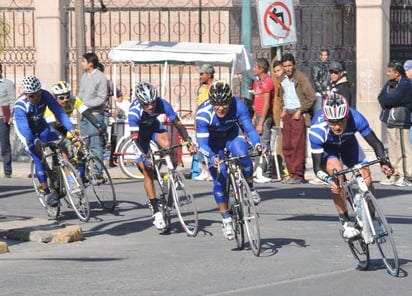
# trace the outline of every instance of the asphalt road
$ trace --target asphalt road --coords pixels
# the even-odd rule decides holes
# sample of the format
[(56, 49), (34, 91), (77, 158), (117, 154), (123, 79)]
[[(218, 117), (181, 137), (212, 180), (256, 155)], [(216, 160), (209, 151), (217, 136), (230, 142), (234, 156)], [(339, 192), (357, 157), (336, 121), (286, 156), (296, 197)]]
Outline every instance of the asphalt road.
[[(339, 222), (327, 189), (321, 185), (304, 184), (292, 186), (279, 183), (256, 184), (264, 200), (259, 206), (262, 252), (259, 258), (254, 256), (250, 250), (237, 251), (234, 243), (223, 238), (221, 231), (221, 219), (211, 195), (211, 182), (189, 181), (199, 209), (200, 231), (196, 238), (186, 237), (176, 217), (172, 218), (174, 232), (169, 235), (160, 235), (152, 225), (141, 180), (116, 179), (115, 184), (120, 207), (113, 214), (102, 211), (92, 198), (92, 217), (88, 223), (81, 223), (69, 208), (63, 208), (63, 216), (56, 223), (81, 225), (85, 237), (83, 241), (66, 244), (58, 244), (4, 240), (9, 244), (10, 253), (0, 254), (0, 295), (176, 295), (332, 295), (410, 295), (412, 284), (410, 279), (412, 251), (412, 211), (411, 188), (384, 187), (376, 183), (378, 198), (393, 228), (401, 265), (400, 278), (390, 277), (373, 247), (371, 268), (367, 271), (358, 271), (348, 248), (339, 235)], [(46, 215), (35, 197), (28, 178), (0, 179), (0, 230), (2, 222), (35, 217), (46, 224)]]

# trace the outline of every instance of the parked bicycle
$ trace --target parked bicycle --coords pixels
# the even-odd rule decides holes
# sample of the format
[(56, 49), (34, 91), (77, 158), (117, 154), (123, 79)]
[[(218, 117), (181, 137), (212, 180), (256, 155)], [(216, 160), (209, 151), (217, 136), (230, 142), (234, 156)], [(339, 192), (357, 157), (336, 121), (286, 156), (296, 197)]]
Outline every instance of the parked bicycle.
[[(81, 221), (86, 222), (89, 220), (90, 212), (89, 200), (85, 189), (77, 173), (77, 171), (72, 164), (64, 159), (60, 148), (65, 138), (56, 142), (50, 142), (42, 145), (42, 160), (47, 178), (47, 182), (50, 189), (56, 192), (60, 199), (64, 199), (69, 207), (73, 208), (74, 211)], [(31, 162), (31, 175), (33, 184), (41, 204), (46, 210), (49, 217), (53, 219), (57, 219), (60, 213), (61, 207), (61, 203), (55, 207), (49, 207), (45, 200), (45, 193), (36, 176), (34, 161)], [(73, 183), (69, 185), (68, 177), (70, 176)]]
[[(80, 165), (81, 177), (84, 185), (89, 193), (95, 196), (99, 204), (106, 210), (113, 211), (117, 204), (116, 195), (110, 174), (102, 161), (93, 155), (89, 147), (91, 137), (98, 136), (102, 136), (99, 134), (92, 134), (82, 138), (78, 145), (73, 146), (72, 156), (70, 160), (79, 172), (79, 167)], [(99, 174), (99, 167), (101, 172)]]
[[(344, 179), (343, 186), (346, 192), (349, 213), (354, 217), (355, 227), (359, 230), (360, 235), (354, 237), (346, 240), (353, 255), (358, 264), (358, 269), (365, 270), (369, 267), (370, 259), (369, 245), (376, 245), (388, 272), (393, 276), (398, 276), (399, 272), (399, 264), (398, 255), (393, 236), (393, 231), (388, 223), (386, 218), (373, 193), (370, 192), (360, 172), (362, 168), (381, 162), (378, 159), (364, 164), (357, 165), (352, 168), (345, 169), (339, 172), (334, 171), (333, 179), (336, 180), (338, 176), (343, 175)], [(345, 175), (352, 174), (348, 180)]]
[[(183, 174), (179, 171), (177, 171), (170, 155), (176, 148), (182, 147), (184, 143), (161, 149), (158, 146), (154, 141), (151, 141), (149, 153), (154, 167), (154, 176), (156, 187), (159, 197), (159, 209), (162, 213), (166, 226), (163, 232), (164, 233), (170, 232), (171, 220), (172, 212), (174, 208), (182, 227), (188, 236), (195, 237), (198, 232), (198, 216), (196, 204), (193, 196)], [(162, 169), (162, 165), (166, 164), (167, 171), (165, 173)]]
[[(232, 216), (235, 235), (235, 239), (238, 249), (244, 249), (245, 241), (244, 229), (245, 227), (251, 250), (255, 256), (259, 256), (261, 248), (260, 235), (258, 216), (248, 183), (246, 181), (241, 171), (240, 160), (244, 158), (251, 158), (261, 155), (258, 153), (242, 156), (232, 156), (231, 152), (227, 149), (225, 149), (225, 157), (224, 161), (226, 165), (227, 174), (226, 193), (229, 198), (230, 206), (230, 212)], [(220, 167), (218, 167), (218, 176), (220, 173)]]

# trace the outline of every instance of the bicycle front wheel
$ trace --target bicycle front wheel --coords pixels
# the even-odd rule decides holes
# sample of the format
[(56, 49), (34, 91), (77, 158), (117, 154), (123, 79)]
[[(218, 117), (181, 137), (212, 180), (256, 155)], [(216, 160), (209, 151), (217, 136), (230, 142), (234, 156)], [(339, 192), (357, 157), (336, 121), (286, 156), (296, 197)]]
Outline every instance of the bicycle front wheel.
[[(38, 197), (39, 201), (44, 209), (45, 209), (47, 214), (50, 219), (55, 220), (57, 219), (60, 213), (60, 206), (54, 207), (52, 207), (48, 206), (45, 200), (45, 193), (38, 180), (35, 171), (35, 165), (33, 160), (31, 163), (31, 177), (33, 185)], [(53, 183), (48, 173), (46, 167), (45, 170), (47, 177), (47, 183), (50, 190), (53, 190)]]
[(144, 178), (139, 168), (134, 150), (133, 143), (133, 141), (130, 136), (129, 138), (125, 139), (124, 143), (120, 145), (119, 149), (118, 162), (123, 173), (127, 175), (128, 177), (138, 179)]
[(258, 220), (258, 216), (251, 193), (248, 183), (242, 178), (239, 183), (240, 203), (242, 204), (243, 216), (243, 220), (246, 227), (246, 231), (248, 238), (251, 250), (255, 256), (259, 256), (261, 248), (260, 237), (260, 232)]
[[(351, 252), (354, 258), (357, 263), (359, 270), (364, 270), (368, 269), (370, 260), (369, 246), (365, 242), (362, 235), (347, 240), (348, 245)], [(362, 234), (362, 227), (359, 225), (357, 216), (355, 211), (353, 207), (353, 203), (354, 193), (352, 188), (346, 190), (347, 198), (347, 207), (348, 213), (350, 217), (354, 217), (355, 222), (355, 226)]]
[[(377, 202), (376, 198), (370, 193), (365, 196), (368, 203), (372, 205), (375, 211), (375, 215), (374, 220), (376, 220), (382, 229), (382, 231), (378, 233), (378, 229), (375, 229), (375, 242), (380, 253), (383, 261), (386, 267), (388, 272), (393, 276), (399, 276), (399, 262), (398, 255), (393, 236), (393, 230), (389, 225), (385, 216), (382, 209)], [(371, 225), (371, 228), (374, 228), (374, 225)]]
[[(90, 209), (89, 200), (84, 187), (79, 178), (76, 170), (71, 163), (64, 161), (64, 165), (59, 167), (60, 171), (64, 185), (66, 196), (74, 211), (81, 221), (86, 222), (90, 219)], [(71, 184), (69, 184), (68, 180), (69, 176), (74, 182)]]
[[(85, 167), (85, 182), (89, 183), (90, 190), (96, 198), (99, 204), (106, 210), (113, 211), (117, 204), (116, 200), (116, 196), (114, 188), (111, 177), (107, 169), (103, 163), (100, 159), (93, 156), (91, 156), (86, 160)], [(101, 168), (101, 173), (98, 173), (98, 168)]]
[(236, 245), (239, 250), (243, 250), (244, 246), (244, 232), (243, 209), (243, 205), (240, 201), (240, 191), (236, 184), (236, 182), (234, 174), (230, 174), (228, 180), (230, 183), (228, 187), (228, 196), (230, 202), (231, 200), (231, 205), (230, 210), (232, 215), (233, 225), (235, 236)]
[(172, 187), (173, 199), (175, 208), (179, 219), (183, 228), (188, 235), (192, 237), (196, 236), (198, 231), (198, 216), (197, 209), (194, 198), (187, 183), (186, 184), (185, 179), (182, 173), (176, 170), (173, 174)]

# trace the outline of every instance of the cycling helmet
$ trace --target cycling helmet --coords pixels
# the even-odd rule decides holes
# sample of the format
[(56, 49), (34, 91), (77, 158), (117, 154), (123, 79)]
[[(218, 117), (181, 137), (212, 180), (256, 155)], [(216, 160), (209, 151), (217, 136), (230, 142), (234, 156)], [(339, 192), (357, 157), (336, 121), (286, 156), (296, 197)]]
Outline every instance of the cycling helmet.
[(68, 82), (64, 81), (58, 81), (57, 83), (52, 86), (52, 93), (55, 95), (59, 95), (66, 94), (71, 92), (71, 86)]
[(22, 81), (22, 89), (24, 93), (34, 93), (38, 92), (41, 88), (41, 84), (39, 80), (33, 75), (29, 75), (29, 76), (24, 77)]
[(230, 103), (232, 98), (232, 93), (229, 85), (225, 82), (220, 80), (221, 81), (217, 81), (210, 87), (209, 92), (209, 99), (211, 104), (214, 105), (226, 105)]
[(146, 82), (142, 82), (136, 85), (136, 87), (135, 94), (140, 103), (144, 105), (149, 105), (155, 103), (157, 98), (157, 91), (156, 87), (149, 83)]
[(349, 106), (347, 100), (341, 95), (334, 93), (327, 97), (323, 103), (322, 110), (324, 118), (328, 121), (338, 121), (347, 118), (349, 114)]

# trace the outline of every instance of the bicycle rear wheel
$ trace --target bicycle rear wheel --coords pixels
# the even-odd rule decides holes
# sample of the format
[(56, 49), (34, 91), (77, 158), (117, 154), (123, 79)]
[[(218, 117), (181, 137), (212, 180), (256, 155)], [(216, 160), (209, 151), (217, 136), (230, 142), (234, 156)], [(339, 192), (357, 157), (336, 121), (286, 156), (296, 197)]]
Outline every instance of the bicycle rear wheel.
[[(34, 161), (32, 161), (31, 164), (31, 173), (30, 173), (32, 180), (33, 185), (38, 197), (39, 201), (44, 209), (45, 209), (47, 214), (50, 219), (55, 220), (57, 219), (60, 213), (60, 205), (55, 207), (52, 207), (48, 206), (45, 200), (45, 193), (42, 188), (38, 180), (35, 172), (35, 168)], [(47, 180), (48, 186), (52, 191), (53, 189), (53, 183), (47, 171), (47, 167), (45, 167), (45, 171), (47, 176)]]
[[(106, 210), (113, 211), (117, 204), (116, 200), (116, 196), (114, 188), (111, 177), (107, 169), (101, 160), (93, 156), (87, 158), (85, 165), (85, 177), (89, 185), (88, 187), (90, 192), (95, 196), (99, 204)], [(97, 173), (96, 168), (101, 167), (102, 169), (101, 173)]]
[[(90, 217), (90, 209), (89, 200), (84, 187), (82, 183), (77, 180), (81, 180), (79, 178), (76, 170), (71, 163), (64, 161), (64, 165), (59, 167), (62, 178), (64, 189), (65, 189), (66, 197), (79, 219), (84, 222), (88, 221)], [(74, 183), (69, 185), (68, 179), (69, 175), (73, 179)]]
[[(375, 219), (380, 225), (383, 231), (380, 233), (376, 233), (375, 238), (375, 242), (378, 249), (381, 255), (388, 272), (393, 276), (399, 276), (399, 262), (398, 255), (393, 236), (393, 230), (389, 225), (385, 216), (382, 209), (377, 202), (376, 198), (369, 192), (366, 196), (366, 200), (371, 204), (375, 210)], [(373, 225), (370, 226), (373, 228)]]
[(239, 189), (236, 185), (235, 175), (230, 174), (228, 180), (230, 183), (228, 189), (229, 200), (232, 203), (230, 209), (232, 216), (234, 232), (235, 232), (235, 239), (237, 247), (240, 250), (244, 249), (244, 230), (243, 211), (243, 207), (242, 203), (238, 200), (240, 199), (240, 194)]
[(172, 189), (174, 204), (178, 217), (184, 230), (189, 236), (193, 237), (197, 235), (198, 229), (198, 216), (197, 209), (194, 198), (187, 183), (185, 182), (185, 178), (181, 172), (175, 171), (173, 175), (172, 185)]
[(243, 220), (246, 227), (246, 231), (248, 238), (250, 246), (254, 255), (259, 257), (261, 248), (260, 237), (260, 232), (258, 219), (258, 215), (254, 204), (249, 186), (245, 180), (241, 178), (239, 186), (240, 200), (242, 204), (243, 214)]
[[(369, 248), (368, 244), (366, 244), (361, 234), (357, 237), (347, 240), (348, 245), (351, 252), (354, 258), (357, 263), (359, 270), (364, 270), (368, 269), (370, 261), (370, 257)], [(348, 213), (350, 217), (354, 217), (355, 222), (355, 226), (362, 234), (362, 229), (358, 223), (355, 212), (353, 208), (353, 198), (354, 194), (352, 190), (346, 190), (347, 198), (347, 207)]]
[(123, 173), (127, 175), (128, 177), (137, 179), (141, 179), (144, 177), (143, 176), (138, 166), (136, 156), (133, 145), (133, 141), (130, 136), (129, 138), (125, 139), (123, 144), (120, 145), (119, 149), (118, 162)]

